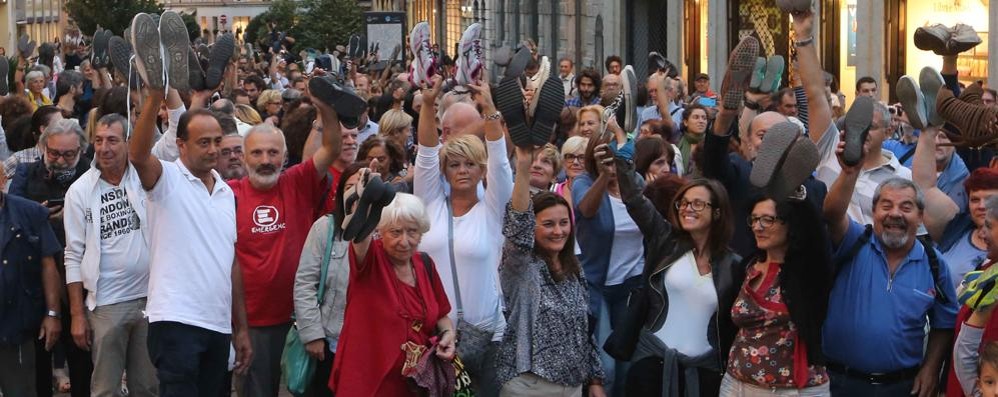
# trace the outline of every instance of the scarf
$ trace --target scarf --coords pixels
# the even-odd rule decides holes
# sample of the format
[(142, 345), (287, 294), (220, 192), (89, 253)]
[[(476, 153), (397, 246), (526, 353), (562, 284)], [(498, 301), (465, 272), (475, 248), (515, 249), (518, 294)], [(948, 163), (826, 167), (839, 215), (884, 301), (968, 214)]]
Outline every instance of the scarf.
[(44, 106), (53, 105), (52, 101), (48, 97), (43, 94), (39, 94), (39, 98), (36, 98), (31, 91), (27, 91), (27, 95), (32, 105), (33, 110), (37, 110), (39, 107)]
[(693, 174), (693, 162), (691, 156), (693, 146), (701, 143), (704, 139), (706, 132), (699, 134), (695, 134), (687, 132), (684, 132), (677, 145), (680, 150), (681, 155), (684, 166), (684, 176)]

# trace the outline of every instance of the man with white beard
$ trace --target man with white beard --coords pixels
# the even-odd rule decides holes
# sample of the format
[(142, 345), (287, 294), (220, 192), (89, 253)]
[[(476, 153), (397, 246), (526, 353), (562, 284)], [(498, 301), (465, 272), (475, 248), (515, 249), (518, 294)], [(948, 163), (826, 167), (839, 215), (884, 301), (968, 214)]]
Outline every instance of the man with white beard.
[[(951, 345), (958, 304), (947, 266), (942, 257), (931, 245), (924, 245), (915, 235), (925, 212), (925, 196), (919, 187), (910, 180), (898, 177), (887, 179), (877, 186), (872, 199), (872, 226), (864, 226), (849, 217), (847, 211), (864, 162), (849, 167), (842, 159), (844, 143), (839, 143), (836, 152), (842, 170), (829, 188), (823, 209), (835, 253), (836, 273), (823, 329), (823, 347), (832, 395), (934, 395), (941, 365)], [(865, 156), (880, 155), (879, 146)], [(925, 345), (926, 317), (930, 327)]]
[(292, 297), (293, 284), (301, 251), (318, 209), (325, 201), (323, 195), (330, 183), (326, 178), (327, 170), (340, 155), (342, 142), (338, 115), (332, 107), (315, 98), (311, 101), (316, 107), (324, 125), (321, 135), (322, 146), (309, 159), (282, 172), (287, 152), (285, 138), (281, 130), (268, 124), (255, 125), (246, 135), (244, 145), (244, 157), (247, 177), (228, 181), (236, 197), (236, 212), (237, 234), (236, 255), (243, 274), (249, 333), (255, 356), (247, 373), (236, 379), (243, 396), (277, 396), (280, 383), (280, 360), (285, 337), (290, 327), (293, 308)]

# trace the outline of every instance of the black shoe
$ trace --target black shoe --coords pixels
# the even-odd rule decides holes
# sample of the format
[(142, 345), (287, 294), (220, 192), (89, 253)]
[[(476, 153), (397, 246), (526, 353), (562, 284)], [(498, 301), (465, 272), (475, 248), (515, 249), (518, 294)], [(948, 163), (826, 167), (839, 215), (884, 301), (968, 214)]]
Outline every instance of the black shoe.
[(526, 117), (523, 94), (519, 84), (519, 78), (515, 77), (504, 77), (500, 82), (495, 95), (496, 105), (506, 123), (512, 142), (519, 147), (530, 147), (534, 144), (531, 136), (531, 132), (526, 123)]
[(122, 37), (114, 36), (108, 40), (108, 48), (112, 65), (114, 69), (120, 72), (123, 76), (128, 77), (130, 61), (133, 54), (132, 46), (126, 42)]
[(234, 37), (229, 33), (225, 33), (218, 38), (211, 49), (209, 57), (208, 66), (205, 72), (205, 87), (208, 89), (216, 89), (221, 83), (224, 76), (224, 72), (227, 65), (232, 56), (235, 46)]
[(3, 56), (4, 57), (0, 57), (0, 96), (6, 96), (9, 92), (8, 80), (9, 78), (9, 61), (7, 57)]
[(361, 51), (361, 41), (359, 35), (352, 35), (349, 40), (349, 44), (348, 55), (351, 58), (356, 59)]
[(533, 124), (531, 130), (532, 143), (537, 146), (541, 146), (549, 142), (553, 133), (561, 118), (561, 113), (564, 108), (564, 89), (560, 80), (556, 76), (556, 72), (551, 69), (551, 74), (542, 85), (536, 94), (537, 99), (537, 107), (535, 110)]
[(359, 195), (357, 208), (343, 229), (343, 240), (358, 242), (370, 235), (380, 221), (382, 210), (393, 201), (396, 193), (390, 185), (383, 182), (380, 177), (372, 177), (368, 174), (361, 177), (368, 178)]
[(532, 58), (530, 50), (525, 46), (521, 46), (516, 52), (510, 61), (504, 72), (504, 77), (515, 77), (517, 78), (522, 75), (526, 67)]
[(309, 90), (311, 94), (333, 108), (336, 112), (343, 124), (349, 128), (348, 122), (360, 117), (367, 105), (366, 101), (355, 94), (353, 90), (348, 87), (342, 86), (335, 81), (333, 76), (313, 77), (309, 82)]
[(863, 157), (863, 146), (866, 140), (872, 121), (874, 106), (874, 99), (866, 96), (860, 96), (855, 99), (845, 117), (845, 148), (843, 154), (843, 162), (850, 167), (860, 163)]
[(780, 200), (795, 194), (804, 182), (812, 173), (817, 166), (819, 159), (817, 148), (811, 140), (803, 134), (799, 126), (790, 122), (783, 122), (775, 125), (767, 131), (753, 164), (750, 180), (753, 185), (763, 189), (775, 199)]
[(193, 91), (201, 91), (206, 89), (204, 72), (199, 61), (198, 55), (192, 47), (188, 49), (188, 69), (189, 75), (188, 80), (190, 87)]

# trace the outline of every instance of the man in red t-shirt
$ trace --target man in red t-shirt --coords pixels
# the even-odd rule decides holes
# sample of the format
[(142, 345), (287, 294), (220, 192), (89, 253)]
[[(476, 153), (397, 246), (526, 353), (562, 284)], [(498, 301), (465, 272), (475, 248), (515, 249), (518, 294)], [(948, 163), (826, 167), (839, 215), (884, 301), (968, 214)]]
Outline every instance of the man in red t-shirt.
[(321, 134), (322, 145), (309, 159), (282, 172), (287, 150), (284, 134), (278, 128), (265, 124), (254, 126), (245, 137), (244, 154), (247, 177), (228, 182), (236, 197), (236, 217), (237, 229), (236, 256), (243, 274), (249, 334), (256, 355), (246, 375), (236, 379), (242, 390), (241, 396), (277, 396), (280, 385), (279, 365), (285, 337), (290, 327), (293, 310), (293, 284), (302, 249), (310, 228), (316, 217), (316, 208), (323, 204), (323, 194), (330, 182), (326, 180), (326, 171), (340, 155), (343, 148), (338, 113), (316, 97), (311, 102), (316, 107), (325, 127)]
[[(985, 204), (986, 214), (984, 228), (986, 232), (985, 241), (987, 245), (987, 260), (975, 270), (986, 270), (998, 261), (998, 197), (992, 196), (987, 199)], [(952, 365), (950, 365), (946, 387), (946, 397), (963, 397), (971, 392), (964, 393), (953, 369)], [(998, 341), (998, 316), (992, 316), (986, 324), (981, 341), (982, 345), (993, 341)], [(962, 327), (967, 326), (965, 323), (973, 311), (968, 306), (963, 305), (957, 315), (957, 320), (955, 326), (954, 335), (958, 335)]]

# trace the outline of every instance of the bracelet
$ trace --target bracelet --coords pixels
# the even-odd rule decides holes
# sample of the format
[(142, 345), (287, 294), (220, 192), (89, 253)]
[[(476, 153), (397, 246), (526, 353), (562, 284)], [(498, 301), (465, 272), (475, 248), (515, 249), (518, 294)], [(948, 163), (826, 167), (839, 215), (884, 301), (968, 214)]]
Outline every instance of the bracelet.
[(745, 108), (752, 110), (757, 111), (760, 109), (760, 105), (758, 103), (751, 100), (747, 98), (744, 99), (744, 104)]
[(482, 116), (482, 119), (486, 121), (497, 121), (501, 119), (502, 119), (502, 115), (500, 111), (497, 110), (495, 113), (487, 116)]
[(796, 41), (795, 39), (794, 43), (794, 47), (802, 47), (810, 45), (814, 43), (814, 36), (810, 36), (810, 37), (804, 40)]
[(52, 310), (49, 310), (46, 312), (46, 316), (58, 319), (59, 317), (60, 319), (60, 314), (56, 311)]

